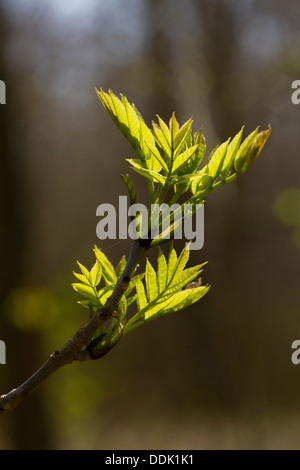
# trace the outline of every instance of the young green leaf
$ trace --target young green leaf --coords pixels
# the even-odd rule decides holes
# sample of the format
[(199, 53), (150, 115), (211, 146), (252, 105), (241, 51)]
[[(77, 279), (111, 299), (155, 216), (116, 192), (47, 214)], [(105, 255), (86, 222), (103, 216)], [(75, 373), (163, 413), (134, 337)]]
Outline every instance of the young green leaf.
[(124, 270), (126, 265), (126, 257), (123, 255), (117, 266), (115, 270), (116, 276), (119, 278)]
[(182, 148), (187, 141), (187, 139), (190, 135), (192, 126), (192, 118), (190, 118), (187, 122), (182, 125), (177, 134), (174, 141), (174, 154), (175, 158), (180, 153)]
[(177, 174), (179, 168), (180, 169), (181, 168), (183, 164), (187, 162), (190, 158), (192, 158), (195, 153), (196, 153), (198, 149), (198, 145), (194, 145), (186, 150), (182, 153), (178, 155), (173, 164), (172, 174)]
[(139, 311), (141, 311), (146, 307), (148, 302), (147, 299), (146, 294), (143, 283), (139, 279), (136, 285), (137, 299), (138, 307)]
[(135, 204), (136, 202), (137, 194), (134, 189), (133, 181), (129, 176), (128, 174), (124, 175), (121, 175), (121, 177), (123, 181), (127, 188), (129, 194), (130, 204), (131, 205)]
[(216, 148), (212, 153), (208, 163), (208, 173), (211, 177), (212, 181), (215, 181), (218, 177), (224, 161), (226, 154), (230, 138), (228, 140)]
[(224, 180), (225, 179), (227, 178), (231, 170), (237, 152), (239, 147), (240, 147), (242, 137), (244, 126), (243, 126), (238, 134), (237, 134), (229, 145), (227, 151), (226, 156), (224, 160), (221, 172), (221, 176)]
[(102, 271), (101, 266), (98, 260), (97, 259), (90, 273), (90, 277), (92, 286), (97, 287), (100, 282), (102, 274)]
[(146, 267), (146, 275), (145, 273), (146, 284), (148, 297), (148, 301), (151, 302), (157, 297), (158, 293), (157, 279), (155, 271), (152, 266), (148, 259), (147, 258)]
[(96, 296), (95, 292), (92, 287), (88, 286), (85, 284), (77, 283), (73, 283), (72, 286), (75, 291), (87, 298), (95, 301), (97, 300), (97, 296)]
[(246, 171), (251, 165), (259, 155), (267, 140), (271, 131), (271, 127), (269, 126), (268, 130), (264, 131), (261, 132), (256, 135), (250, 151), (248, 153), (246, 159), (246, 163), (242, 170), (242, 172)]
[(251, 148), (256, 136), (258, 131), (258, 126), (243, 142), (238, 151), (236, 157), (234, 161), (234, 166), (237, 173), (240, 173), (246, 162), (247, 156), (248, 153)]
[(167, 279), (168, 268), (166, 260), (164, 255), (160, 247), (158, 247), (158, 270), (157, 274), (158, 282), (158, 289), (159, 293), (162, 293), (166, 287)]
[(158, 173), (154, 171), (148, 169), (140, 168), (134, 166), (133, 170), (145, 177), (151, 181), (157, 182), (163, 185), (164, 185), (165, 181), (166, 178)]
[(106, 284), (115, 284), (117, 281), (117, 277), (115, 273), (115, 271), (112, 265), (109, 261), (105, 254), (101, 251), (100, 251), (98, 247), (95, 246), (94, 251), (96, 258), (99, 262), (101, 266), (102, 270), (103, 277), (105, 278)]

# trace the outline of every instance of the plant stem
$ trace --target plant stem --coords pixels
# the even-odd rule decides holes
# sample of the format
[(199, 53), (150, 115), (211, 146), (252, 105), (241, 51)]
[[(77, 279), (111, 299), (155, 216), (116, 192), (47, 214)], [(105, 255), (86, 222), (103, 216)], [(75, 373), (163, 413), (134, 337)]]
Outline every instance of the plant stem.
[(62, 367), (75, 361), (85, 361), (91, 359), (89, 351), (84, 348), (91, 342), (94, 332), (110, 318), (117, 309), (120, 299), (127, 289), (132, 276), (140, 259), (145, 256), (146, 248), (140, 245), (138, 241), (133, 243), (126, 266), (122, 274), (118, 280), (112, 295), (108, 298), (105, 305), (97, 310), (94, 315), (84, 327), (79, 329), (71, 339), (64, 345), (60, 351), (55, 351), (44, 364), (40, 369), (35, 372), (32, 376), (17, 388), (12, 390), (8, 394), (0, 396), (0, 414), (11, 411), (28, 396), (43, 382), (52, 374)]

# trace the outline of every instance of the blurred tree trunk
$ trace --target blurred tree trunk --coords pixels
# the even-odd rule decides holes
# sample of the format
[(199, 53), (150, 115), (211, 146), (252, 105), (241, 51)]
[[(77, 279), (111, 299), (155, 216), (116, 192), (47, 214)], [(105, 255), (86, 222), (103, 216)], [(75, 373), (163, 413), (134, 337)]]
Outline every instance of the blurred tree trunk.
[[(211, 375), (212, 382), (216, 381), (215, 386), (221, 393), (224, 406), (238, 405), (246, 392), (243, 371), (243, 353), (245, 346), (251, 355), (251, 346), (247, 347), (245, 343), (249, 335), (251, 326), (246, 324), (245, 320), (251, 308), (249, 304), (242, 302), (247, 284), (241, 266), (241, 259), (246, 260), (246, 248), (249, 241), (246, 228), (245, 203), (245, 181), (243, 177), (234, 182), (236, 193), (231, 197), (230, 205), (220, 219), (217, 232), (221, 233), (217, 255), (217, 262), (218, 270), (213, 273), (214, 284), (217, 289), (218, 295), (210, 298), (211, 308), (221, 313), (225, 311), (226, 315), (218, 320), (218, 325), (214, 325), (213, 343), (211, 349), (216, 365), (217, 371), (212, 368)], [(194, 1), (194, 5), (198, 19), (203, 29), (200, 38), (200, 45), (210, 70), (211, 77), (209, 101), (213, 125), (220, 142), (227, 140), (229, 136), (233, 137), (240, 129), (244, 123), (245, 119), (241, 104), (237, 101), (241, 95), (237, 90), (233, 93), (230, 78), (239, 71), (239, 50), (240, 32), (234, 3), (217, 0), (205, 0), (201, 2)], [(243, 83), (239, 79), (238, 86), (242, 87)], [(229, 295), (232, 292), (237, 292), (236, 296)], [(232, 343), (232, 334), (236, 338)], [(222, 353), (226, 349), (226, 358)], [(230, 246), (235, 247), (231, 251)]]
[(162, 24), (160, 11), (164, 3), (164, 0), (147, 0), (147, 28), (148, 32), (146, 44), (145, 56), (153, 65), (151, 78), (149, 76), (153, 86), (149, 87), (152, 91), (149, 101), (152, 105), (148, 107), (151, 111), (151, 120), (153, 116), (152, 110), (161, 117), (168, 122), (172, 113), (176, 108), (176, 100), (174, 94), (175, 89), (171, 59), (171, 46), (170, 39), (167, 35), (166, 30), (166, 26)]
[[(6, 392), (18, 385), (34, 372), (41, 365), (40, 344), (40, 337), (36, 334), (25, 334), (6, 320), (3, 310), (3, 304), (9, 293), (26, 282), (30, 266), (25, 265), (28, 229), (26, 225), (26, 215), (28, 208), (26, 203), (24, 166), (25, 150), (22, 125), (19, 118), (22, 102), (18, 98), (18, 83), (23, 78), (10, 72), (9, 57), (6, 57), (9, 38), (12, 32), (4, 11), (0, 8), (0, 79), (6, 83), (7, 99), (5, 105), (0, 106), (0, 161), (1, 165), (0, 180), (0, 255), (1, 263), (0, 302), (1, 312), (0, 317), (1, 339), (6, 342), (7, 350), (7, 364), (1, 367), (1, 376), (5, 376), (5, 382), (1, 381), (1, 394)], [(10, 415), (6, 415), (2, 420), (5, 425), (7, 440), (11, 449), (47, 449), (49, 445), (49, 428), (47, 415), (43, 401), (43, 391), (42, 389)]]

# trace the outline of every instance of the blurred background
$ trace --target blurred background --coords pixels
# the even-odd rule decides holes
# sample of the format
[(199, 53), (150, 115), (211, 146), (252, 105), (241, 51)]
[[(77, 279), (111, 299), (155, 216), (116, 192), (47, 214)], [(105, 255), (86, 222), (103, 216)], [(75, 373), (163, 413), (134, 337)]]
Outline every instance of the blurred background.
[(205, 208), (205, 248), (191, 253), (191, 265), (207, 261), (202, 280), (212, 286), (208, 295), (193, 307), (158, 320), (130, 334), (102, 360), (66, 366), (47, 381), (14, 412), (0, 418), (0, 445), (2, 449), (256, 449), (300, 448), (300, 367), (291, 363), (291, 343), (300, 337), (299, 287), (300, 273), (300, 199), (299, 120), (300, 106), (291, 104), (292, 82), (300, 78), (300, 2), (293, 0), (286, 2), (263, 0), (139, 0), (70, 0), (28, 1), (0, 0), (0, 79), (6, 81), (6, 105), (0, 107), (0, 247), (1, 271), (0, 294), (0, 339), (6, 342), (8, 364), (0, 366), (0, 395), (19, 385), (88, 320), (87, 311), (77, 304), (78, 296), (71, 287), (77, 259), (90, 268), (93, 262), (92, 248), (96, 243), (115, 264), (129, 249), (129, 241), (98, 240), (96, 236), (96, 207), (105, 202), (117, 205), (119, 195), (127, 195), (119, 174), (130, 172), (142, 200), (144, 193), (144, 179), (129, 170), (125, 158), (134, 157), (131, 149), (107, 115), (95, 93), (94, 87), (125, 94), (137, 107), (149, 125), (157, 113), (166, 120), (175, 109), (180, 124), (193, 115), (195, 131), (203, 125), (209, 152), (219, 143), (236, 134), (244, 124), (247, 135), (258, 125), (263, 129), (272, 124), (271, 136), (259, 159), (243, 177), (209, 196)]

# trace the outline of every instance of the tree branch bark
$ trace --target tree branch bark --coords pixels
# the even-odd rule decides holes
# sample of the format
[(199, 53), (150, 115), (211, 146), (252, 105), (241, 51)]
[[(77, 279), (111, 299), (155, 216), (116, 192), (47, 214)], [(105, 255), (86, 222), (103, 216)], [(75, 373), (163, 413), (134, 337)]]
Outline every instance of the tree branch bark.
[(62, 367), (75, 361), (85, 361), (91, 359), (89, 351), (84, 348), (91, 342), (94, 332), (102, 325), (109, 320), (117, 309), (120, 299), (127, 289), (129, 283), (139, 261), (145, 256), (146, 248), (140, 245), (139, 240), (133, 243), (126, 266), (116, 285), (112, 294), (107, 300), (106, 305), (97, 310), (92, 318), (84, 327), (79, 329), (75, 334), (59, 351), (55, 351), (43, 365), (40, 369), (36, 371), (33, 375), (17, 388), (12, 390), (8, 394), (0, 396), (0, 414), (11, 411), (28, 396), (43, 382), (52, 374)]

